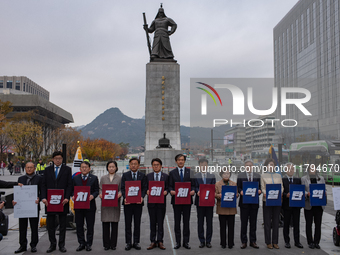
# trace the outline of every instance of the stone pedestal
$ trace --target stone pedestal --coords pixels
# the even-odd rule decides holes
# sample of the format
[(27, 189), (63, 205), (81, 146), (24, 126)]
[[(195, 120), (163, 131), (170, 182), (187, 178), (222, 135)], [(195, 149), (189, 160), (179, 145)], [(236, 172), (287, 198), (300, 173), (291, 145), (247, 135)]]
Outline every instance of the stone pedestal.
[[(151, 158), (159, 157), (162, 161), (168, 158), (173, 157), (181, 151), (180, 131), (180, 65), (174, 62), (151, 62), (146, 65), (146, 96), (145, 119), (145, 165), (151, 165)], [(170, 143), (172, 149), (165, 148), (161, 149), (157, 149), (159, 139), (162, 138), (164, 133), (166, 134), (166, 138), (170, 139)], [(167, 163), (163, 162), (163, 166), (171, 166), (166, 164), (174, 165), (170, 161), (166, 160)]]
[(175, 161), (175, 156), (178, 154), (182, 153), (181, 150), (177, 150), (169, 148), (160, 148), (153, 150), (145, 151), (144, 156), (144, 166), (151, 166), (151, 160), (154, 158), (159, 158), (161, 159), (163, 163), (163, 167), (173, 167), (177, 166), (177, 165)]

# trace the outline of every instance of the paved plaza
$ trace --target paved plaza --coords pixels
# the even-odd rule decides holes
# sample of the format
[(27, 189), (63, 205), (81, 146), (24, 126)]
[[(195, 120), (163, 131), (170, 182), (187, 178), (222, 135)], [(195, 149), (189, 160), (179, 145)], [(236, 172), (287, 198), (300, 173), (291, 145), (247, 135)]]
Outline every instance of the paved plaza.
[[(128, 251), (124, 251), (125, 245), (124, 214), (122, 210), (119, 226), (119, 233), (117, 250), (104, 251), (102, 239), (102, 229), (100, 217), (100, 198), (96, 199), (98, 208), (96, 216), (95, 231), (94, 240), (92, 250), (89, 254), (137, 254), (146, 253), (150, 254), (179, 255), (183, 254), (188, 255), (193, 254), (197, 255), (209, 253), (218, 254), (261, 254), (265, 253), (278, 254), (306, 254), (310, 255), (317, 254), (340, 254), (340, 247), (333, 246), (332, 235), (332, 231), (335, 224), (335, 213), (333, 206), (331, 186), (327, 185), (328, 204), (323, 215), (321, 246), (321, 250), (314, 249), (314, 250), (309, 249), (306, 240), (303, 210), (301, 210), (301, 242), (304, 247), (302, 250), (295, 247), (293, 241), (291, 241), (292, 248), (287, 250), (284, 246), (282, 227), (279, 231), (279, 250), (267, 250), (264, 240), (264, 231), (262, 225), (262, 206), (259, 210), (257, 229), (257, 243), (261, 249), (255, 249), (249, 246), (243, 250), (239, 248), (241, 244), (240, 239), (240, 219), (239, 214), (236, 215), (235, 232), (235, 245), (233, 249), (222, 249), (219, 244), (219, 223), (217, 214), (215, 214), (213, 224), (214, 230), (212, 244), (213, 248), (199, 248), (199, 242), (197, 234), (197, 218), (196, 207), (192, 206), (190, 229), (190, 239), (191, 251), (182, 247), (177, 250), (172, 249), (175, 240), (174, 231), (174, 220), (172, 208), (169, 197), (168, 200), (166, 218), (164, 224), (165, 231), (164, 242), (166, 249), (163, 251), (158, 248), (148, 251), (145, 249), (150, 245), (149, 233), (150, 235), (148, 209), (144, 205), (141, 225), (141, 240), (140, 244), (143, 250), (138, 251), (134, 249)], [(0, 254), (14, 254), (14, 251), (19, 248), (18, 219), (13, 218), (13, 209), (5, 209), (4, 211), (9, 217), (9, 232), (0, 243)], [(66, 234), (66, 244), (67, 254), (83, 254), (87, 251), (76, 252), (78, 244), (75, 230), (69, 230)], [(39, 228), (40, 235), (40, 239), (37, 246), (38, 252), (35, 254), (46, 254), (49, 244), (46, 227)], [(16, 181), (19, 175), (10, 176), (7, 171), (5, 176), (0, 176), (0, 180), (12, 181)], [(6, 194), (13, 193), (12, 189), (6, 189)], [(28, 246), (28, 251), (22, 254), (32, 254)], [(60, 250), (56, 250), (53, 254), (61, 254)], [(293, 237), (293, 233), (291, 228), (291, 240)], [(28, 240), (30, 243), (30, 236), (28, 233)], [(102, 172), (96, 173), (100, 176)], [(44, 208), (41, 212), (43, 214)]]

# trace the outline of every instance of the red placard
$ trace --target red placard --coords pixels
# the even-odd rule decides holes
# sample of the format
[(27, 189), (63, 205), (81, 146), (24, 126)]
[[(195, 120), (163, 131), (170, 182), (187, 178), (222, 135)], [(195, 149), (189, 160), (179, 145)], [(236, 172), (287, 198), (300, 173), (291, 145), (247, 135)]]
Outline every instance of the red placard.
[(191, 204), (191, 198), (190, 194), (191, 190), (191, 182), (175, 182), (175, 193), (176, 191), (175, 200), (175, 204)]
[(149, 181), (149, 192), (148, 203), (157, 203), (164, 204), (164, 181)]
[(141, 181), (139, 180), (135, 181), (126, 181), (125, 184), (125, 189), (126, 203), (140, 203), (141, 201)]
[(88, 186), (74, 186), (74, 209), (90, 209), (90, 194), (91, 196), (90, 189), (92, 187)]
[(47, 212), (63, 212), (64, 208), (62, 203), (64, 199), (64, 190), (62, 189), (48, 189), (47, 192), (47, 202), (48, 200)]
[(105, 207), (118, 207), (118, 184), (103, 184), (102, 187), (102, 206)]
[(200, 193), (199, 200), (199, 206), (214, 206), (215, 204), (215, 185), (213, 184), (200, 184), (199, 189)]

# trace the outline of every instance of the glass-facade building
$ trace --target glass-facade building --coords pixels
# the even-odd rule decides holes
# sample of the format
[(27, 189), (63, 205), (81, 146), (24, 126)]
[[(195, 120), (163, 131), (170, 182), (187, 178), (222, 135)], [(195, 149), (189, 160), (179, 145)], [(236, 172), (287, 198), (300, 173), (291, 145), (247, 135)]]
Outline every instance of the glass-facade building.
[[(304, 141), (322, 139), (332, 140), (340, 138), (340, 74), (339, 70), (340, 66), (339, 46), (340, 36), (340, 4), (338, 0), (300, 0), (274, 28), (274, 69), (275, 85), (278, 89), (279, 100), (276, 115), (276, 119), (293, 119), (298, 122), (298, 126), (294, 128), (289, 128), (276, 125), (275, 128), (276, 139), (280, 138), (284, 138), (284, 142), (289, 144), (296, 141)], [(304, 105), (313, 116), (305, 116), (295, 105), (288, 105), (286, 117), (281, 115), (281, 96), (280, 89), (284, 87), (294, 87), (305, 88), (309, 90), (311, 94), (311, 98), (309, 102)], [(292, 93), (287, 95), (291, 98), (295, 98), (304, 97), (304, 95)]]

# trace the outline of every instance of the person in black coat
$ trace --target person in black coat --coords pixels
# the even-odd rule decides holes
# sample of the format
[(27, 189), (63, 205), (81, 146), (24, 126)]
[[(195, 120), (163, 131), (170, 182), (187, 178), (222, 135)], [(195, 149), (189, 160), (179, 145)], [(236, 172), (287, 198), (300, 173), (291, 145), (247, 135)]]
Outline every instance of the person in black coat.
[(0, 188), (12, 188), (17, 185), (18, 185), (18, 182), (13, 182), (0, 180)]
[(244, 164), (244, 169), (242, 169), (247, 171), (246, 172), (242, 172), (238, 175), (237, 182), (238, 191), (240, 195), (239, 204), (240, 209), (241, 229), (241, 249), (245, 249), (247, 246), (247, 240), (248, 242), (247, 234), (248, 220), (250, 223), (250, 229), (249, 236), (250, 246), (257, 249), (260, 247), (256, 243), (257, 238), (256, 237), (257, 219), (259, 204), (243, 204), (243, 182), (247, 182), (249, 181), (254, 182), (258, 182), (258, 192), (259, 196), (262, 192), (261, 187), (261, 178), (259, 174), (253, 172), (253, 163), (251, 159), (247, 159)]
[[(162, 161), (158, 158), (154, 158), (151, 162), (152, 167), (154, 171), (147, 175), (148, 185), (147, 195), (150, 195), (150, 188), (149, 181), (164, 181), (164, 204), (158, 203), (148, 203), (147, 205), (149, 214), (150, 222), (150, 239), (151, 243), (147, 250), (150, 250), (158, 246), (160, 249), (165, 250), (163, 242), (164, 232), (164, 221), (166, 210), (166, 196), (169, 192), (168, 183), (168, 175), (162, 172), (161, 173), (162, 165)], [(156, 238), (156, 233), (157, 235), (157, 241)]]
[(300, 213), (301, 207), (289, 207), (289, 200), (290, 195), (289, 184), (301, 184), (301, 179), (298, 177), (294, 177), (295, 167), (293, 163), (288, 163), (285, 165), (286, 175), (282, 178), (283, 186), (284, 186), (283, 197), (282, 207), (284, 212), (284, 225), (283, 232), (285, 243), (285, 248), (291, 248), (290, 241), (289, 232), (290, 222), (293, 217), (294, 238), (295, 246), (299, 248), (304, 248), (300, 242)]
[[(31, 252), (38, 252), (36, 247), (39, 239), (38, 234), (39, 215), (40, 207), (39, 201), (41, 185), (42, 184), (42, 180), (41, 176), (35, 174), (35, 167), (32, 162), (28, 162), (25, 167), (26, 175), (20, 176), (18, 179), (18, 183), (25, 185), (37, 185), (37, 192), (38, 196), (36, 202), (38, 209), (38, 213), (37, 217), (27, 218), (19, 218), (19, 242), (20, 246), (18, 250), (15, 251), (15, 253), (19, 253), (23, 252), (27, 250), (27, 233), (28, 221), (30, 222), (31, 234), (31, 242), (30, 244), (31, 248)], [(12, 203), (14, 207), (17, 203), (13, 200)]]
[[(136, 250), (140, 250), (141, 248), (139, 244), (140, 240), (140, 228), (142, 212), (143, 207), (144, 203), (144, 198), (146, 194), (148, 184), (147, 181), (146, 175), (138, 170), (140, 166), (140, 162), (138, 158), (131, 158), (129, 161), (129, 165), (130, 171), (126, 172), (122, 175), (121, 186), (121, 191), (123, 198), (124, 211), (125, 221), (125, 237), (126, 245), (125, 250), (130, 250), (133, 246)], [(125, 184), (126, 181), (141, 181), (141, 202), (134, 204), (126, 203), (126, 199)], [(134, 220), (133, 243), (132, 242), (132, 219)]]
[[(81, 174), (74, 176), (73, 181), (73, 186), (91, 186), (90, 193), (90, 209), (75, 209), (75, 220), (77, 232), (77, 236), (79, 244), (80, 244), (76, 251), (80, 251), (86, 248), (86, 251), (90, 251), (93, 249), (91, 248), (93, 241), (94, 228), (96, 209), (96, 204), (95, 199), (99, 194), (99, 182), (97, 176), (90, 174), (90, 163), (86, 161), (83, 161), (80, 166)], [(84, 231), (84, 219), (86, 219), (87, 233), (87, 241), (85, 240)], [(71, 199), (74, 200), (74, 195)]]
[[(195, 190), (196, 194), (195, 199), (195, 203), (197, 210), (197, 227), (198, 237), (200, 241), (199, 247), (202, 248), (206, 245), (208, 249), (212, 247), (211, 242), (213, 230), (213, 210), (214, 206), (199, 206), (200, 186), (202, 184), (211, 184), (216, 185), (216, 180), (215, 175), (207, 172), (208, 166), (208, 160), (202, 157), (199, 161), (200, 172), (195, 175)], [(206, 237), (204, 237), (204, 217), (206, 220)]]
[[(169, 189), (172, 196), (171, 200), (171, 204), (173, 205), (175, 225), (175, 230), (176, 244), (174, 248), (175, 249), (181, 248), (181, 218), (183, 214), (183, 246), (187, 249), (191, 249), (189, 244), (190, 234), (190, 220), (191, 206), (193, 202), (192, 197), (195, 193), (195, 182), (194, 175), (189, 168), (185, 168), (184, 165), (187, 158), (182, 154), (178, 154), (175, 158), (178, 167), (173, 170), (169, 173)], [(191, 197), (191, 204), (184, 204), (176, 205), (175, 202), (176, 191), (175, 190), (175, 182), (191, 182), (191, 189), (190, 193)]]
[[(53, 153), (53, 162), (54, 164), (46, 168), (43, 177), (41, 193), (42, 202), (45, 204), (45, 210), (47, 214), (47, 228), (50, 242), (50, 246), (46, 252), (50, 253), (57, 249), (56, 248), (57, 241), (56, 240), (56, 216), (59, 216), (59, 250), (64, 253), (67, 251), (65, 247), (65, 241), (67, 218), (67, 214), (69, 211), (69, 200), (73, 191), (72, 174), (71, 168), (67, 166), (62, 164), (63, 158), (61, 151), (57, 151)], [(64, 211), (60, 213), (54, 212), (47, 212), (48, 203), (47, 196), (47, 189), (64, 189), (64, 199), (62, 202), (64, 209)]]

